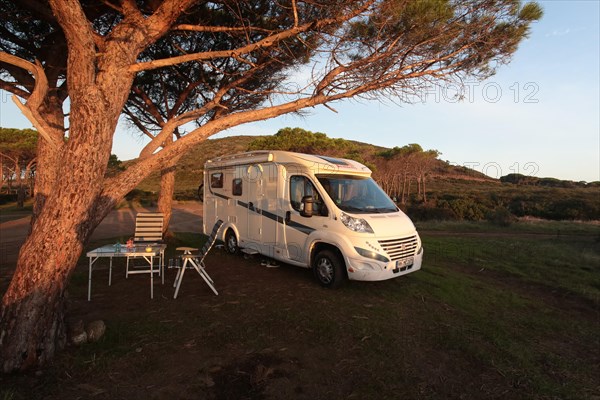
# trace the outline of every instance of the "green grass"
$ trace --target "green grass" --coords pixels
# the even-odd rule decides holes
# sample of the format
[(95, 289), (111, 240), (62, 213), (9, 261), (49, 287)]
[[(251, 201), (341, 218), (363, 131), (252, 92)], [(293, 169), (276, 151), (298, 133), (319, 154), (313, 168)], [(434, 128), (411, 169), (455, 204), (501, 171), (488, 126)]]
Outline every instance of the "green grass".
[(21, 207), (18, 207), (16, 202), (11, 202), (3, 204), (0, 204), (0, 212), (4, 214), (4, 213), (19, 212), (31, 212), (32, 210), (33, 204), (33, 200), (29, 199), (24, 203), (24, 207), (20, 208)]
[[(425, 270), (410, 276), (422, 283), (420, 295), (426, 303), (433, 302), (431, 323), (444, 331), (438, 344), (473, 358), (489, 368), (496, 369), (498, 373), (528, 387), (533, 397), (543, 395), (565, 398), (584, 398), (585, 388), (592, 389), (597, 369), (588, 362), (582, 362), (571, 354), (576, 347), (582, 353), (589, 351), (598, 357), (598, 326), (597, 313), (600, 306), (600, 247), (593, 237), (580, 237), (575, 239), (504, 237), (425, 236), (423, 238), (425, 249)], [(587, 304), (596, 311), (582, 319), (580, 313), (568, 310), (575, 304)], [(554, 348), (563, 342), (570, 349)], [(441, 307), (447, 311), (439, 313)]]
[(16, 202), (12, 202), (3, 204), (0, 204), (0, 223), (2, 223), (22, 218), (31, 214), (33, 206), (33, 201), (29, 198), (24, 204), (23, 208), (18, 207)]
[(592, 237), (587, 236), (565, 237), (520, 237), (453, 236), (449, 237), (424, 235), (424, 243), (428, 260), (437, 263), (445, 263), (451, 266), (460, 266), (474, 273), (487, 270), (497, 272), (508, 278), (518, 279), (524, 283), (534, 283), (576, 294), (600, 305), (600, 244)]
[[(474, 380), (485, 379), (488, 375), (498, 374), (522, 389), (514, 392), (526, 394), (515, 398), (554, 396), (562, 398), (584, 398), (582, 389), (594, 387), (594, 365), (572, 356), (572, 347), (567, 350), (553, 348), (555, 343), (571, 343), (567, 347), (580, 342), (580, 351), (598, 354), (597, 319), (581, 320), (576, 316), (547, 304), (545, 298), (539, 297), (539, 293), (518, 286), (478, 278), (479, 265), (472, 265), (469, 271), (453, 266), (458, 263), (471, 266), (471, 255), (467, 252), (455, 252), (457, 243), (466, 249), (482, 244), (461, 238), (458, 242), (452, 238), (436, 238), (435, 243), (448, 252), (436, 258), (431, 257), (432, 240), (425, 238), (426, 258), (425, 269), (406, 278), (413, 281), (407, 290), (382, 293), (392, 303), (409, 294), (415, 299), (412, 307), (417, 315), (412, 324), (419, 326), (418, 339), (407, 342), (454, 359), (454, 368), (465, 368), (472, 372)], [(587, 281), (574, 274), (563, 274), (562, 266), (545, 268), (550, 280), (542, 282), (549, 295), (557, 288), (567, 286), (576, 290)], [(496, 264), (496, 256), (489, 252), (481, 252), (480, 264), (495, 264), (495, 271), (503, 275), (511, 276), (521, 263), (518, 259)], [(376, 354), (397, 353), (392, 348), (378, 346), (365, 352), (368, 361), (372, 349)], [(442, 373), (439, 377), (453, 375), (444, 368), (452, 368), (453, 363), (443, 358), (440, 362)], [(593, 300), (598, 307), (597, 298), (585, 291), (593, 289), (589, 283), (584, 290), (578, 290), (577, 294)], [(372, 330), (380, 332), (394, 332), (393, 327), (377, 324)], [(524, 282), (539, 280), (539, 276), (525, 273), (520, 276)], [(549, 254), (540, 249), (540, 253), (553, 257), (561, 250)], [(548, 367), (552, 368), (554, 376), (548, 376)], [(492, 247), (511, 243), (495, 243)], [(387, 337), (383, 342), (388, 343), (391, 338)], [(598, 279), (597, 269), (593, 278)], [(378, 362), (373, 359), (365, 364)], [(393, 372), (388, 378), (393, 380)]]
[(12, 390), (10, 390), (0, 389), (0, 399), (3, 400), (11, 400), (15, 399), (15, 392)]
[(498, 226), (488, 222), (460, 221), (421, 221), (415, 222), (417, 229), (427, 231), (437, 231), (463, 233), (501, 233), (514, 234), (525, 233), (551, 235), (555, 235), (559, 237), (565, 235), (586, 235), (595, 237), (600, 239), (600, 223), (597, 221), (586, 222), (572, 221), (554, 221), (535, 219), (522, 219), (506, 227)]
[[(65, 382), (64, 374), (74, 377), (67, 382), (103, 381), (114, 375), (147, 382), (160, 369), (171, 382), (176, 382), (179, 375), (169, 376), (168, 359), (172, 353), (198, 376), (217, 362), (222, 371), (234, 371), (220, 380), (232, 384), (242, 376), (240, 365), (253, 356), (269, 353), (286, 367), (272, 367), (284, 374), (287, 384), (324, 398), (362, 398), (367, 399), (428, 398), (593, 399), (598, 392), (599, 325), (600, 251), (592, 230), (584, 229), (575, 236), (524, 235), (517, 225), (489, 235), (459, 235), (465, 227), (458, 224), (440, 234), (422, 234), (426, 254), (422, 270), (396, 279), (380, 282), (350, 282), (337, 291), (323, 289), (310, 280), (310, 272), (288, 266), (269, 271), (276, 279), (262, 282), (265, 273), (255, 262), (215, 252), (208, 268), (221, 269), (237, 283), (218, 281), (217, 288), (226, 287), (219, 296), (195, 297), (189, 287), (175, 302), (156, 299), (138, 310), (120, 310), (106, 315), (108, 330), (102, 341), (65, 352), (57, 361), (56, 368), (45, 376), (46, 392), (59, 397), (64, 391), (57, 382)], [(201, 246), (204, 235), (178, 233), (168, 239), (168, 254), (173, 254), (175, 246)], [(87, 281), (73, 278), (69, 291), (81, 290), (80, 297), (85, 295)], [(181, 349), (188, 343), (198, 355), (188, 357)], [(6, 386), (3, 393), (18, 399), (14, 386)], [(485, 224), (481, 227), (468, 227), (470, 232), (485, 231)], [(88, 245), (116, 242), (116, 238)]]

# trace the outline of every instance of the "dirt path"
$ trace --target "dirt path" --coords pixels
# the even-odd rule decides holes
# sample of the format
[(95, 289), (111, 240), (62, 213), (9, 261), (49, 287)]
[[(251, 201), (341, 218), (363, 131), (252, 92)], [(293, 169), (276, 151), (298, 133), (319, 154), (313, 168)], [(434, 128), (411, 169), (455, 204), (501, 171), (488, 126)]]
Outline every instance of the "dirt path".
[[(29, 227), (30, 216), (25, 216), (21, 218), (0, 223), (0, 268), (4, 269), (8, 265), (15, 264), (19, 250), (26, 237)], [(110, 237), (133, 234), (135, 226), (135, 215), (139, 212), (156, 210), (137, 206), (133, 206), (112, 211), (95, 230), (91, 237), (91, 241)], [(202, 204), (194, 202), (173, 203), (173, 214), (168, 228), (174, 232), (193, 232), (198, 233), (202, 231)]]

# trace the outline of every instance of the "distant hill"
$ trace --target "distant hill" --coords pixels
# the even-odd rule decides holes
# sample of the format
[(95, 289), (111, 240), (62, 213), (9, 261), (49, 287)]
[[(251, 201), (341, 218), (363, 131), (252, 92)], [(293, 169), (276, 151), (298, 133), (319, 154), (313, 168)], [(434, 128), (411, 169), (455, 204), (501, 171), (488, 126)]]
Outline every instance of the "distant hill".
[[(188, 152), (176, 166), (175, 198), (179, 200), (194, 200), (203, 175), (203, 167), (206, 160), (225, 155), (260, 149), (279, 149), (321, 154), (354, 159), (367, 165), (374, 171), (374, 177), (391, 196), (397, 199), (399, 204), (414, 219), (495, 220), (499, 218), (505, 223), (516, 217), (529, 216), (550, 219), (600, 220), (600, 186), (597, 182), (589, 184), (546, 178), (537, 178), (509, 175), (496, 180), (477, 171), (463, 166), (456, 166), (436, 158), (429, 158), (430, 164), (420, 176), (412, 169), (404, 183), (399, 182), (402, 165), (397, 159), (408, 151), (408, 158), (428, 153), (415, 144), (391, 149), (362, 142), (328, 138), (325, 134), (308, 132), (297, 128), (286, 128), (272, 136), (237, 136), (206, 140)], [(138, 186), (137, 191), (146, 193), (151, 197), (160, 190), (160, 173), (154, 172)], [(123, 166), (127, 166), (128, 162), (123, 162)], [(390, 177), (390, 172), (397, 174)], [(402, 188), (402, 195), (397, 191)]]
[[(233, 136), (231, 137), (216, 139), (209, 139), (196, 146), (181, 158), (176, 168), (175, 196), (181, 198), (193, 198), (203, 176), (203, 168), (206, 161), (213, 158), (229, 154), (234, 154), (247, 151), (248, 146), (256, 138), (251, 136)], [(158, 192), (160, 185), (160, 172), (156, 171), (138, 185), (138, 189), (153, 192)], [(128, 162), (126, 161), (123, 163), (126, 168)]]
[[(201, 180), (204, 163), (208, 160), (220, 156), (250, 151), (250, 144), (258, 140), (267, 138), (270, 136), (233, 136), (224, 138), (206, 140), (191, 150), (181, 159), (176, 168), (176, 193), (181, 193), (191, 190), (196, 190)], [(431, 174), (435, 178), (456, 179), (470, 181), (483, 181), (492, 182), (497, 180), (489, 177), (475, 170), (464, 167), (455, 166), (441, 160), (436, 160), (436, 165)], [(357, 141), (353, 141), (342, 139), (336, 139), (356, 146), (356, 153), (364, 156), (373, 155), (387, 149), (387, 148)], [(139, 185), (138, 189), (154, 192), (159, 191), (160, 172), (154, 172)], [(126, 160), (122, 165), (127, 166), (128, 162)]]

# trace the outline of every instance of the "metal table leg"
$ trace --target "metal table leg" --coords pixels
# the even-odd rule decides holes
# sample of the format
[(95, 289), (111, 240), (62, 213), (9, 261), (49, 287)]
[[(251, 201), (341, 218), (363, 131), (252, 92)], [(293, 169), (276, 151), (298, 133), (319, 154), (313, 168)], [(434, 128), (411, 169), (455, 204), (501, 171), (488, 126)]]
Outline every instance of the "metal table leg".
[(88, 301), (92, 300), (91, 299), (91, 290), (92, 278), (92, 274), (93, 264), (97, 261), (99, 257), (89, 257), (89, 267), (88, 286)]

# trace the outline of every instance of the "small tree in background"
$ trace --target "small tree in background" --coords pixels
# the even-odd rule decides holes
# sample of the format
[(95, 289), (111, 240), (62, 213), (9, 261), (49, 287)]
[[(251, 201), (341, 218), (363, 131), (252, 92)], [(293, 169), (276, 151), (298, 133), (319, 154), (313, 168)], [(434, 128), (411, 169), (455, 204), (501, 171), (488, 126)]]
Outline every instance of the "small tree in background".
[(294, 128), (287, 127), (281, 129), (274, 135), (255, 139), (250, 143), (248, 150), (255, 150), (266, 149), (291, 151), (303, 153), (328, 155), (333, 156), (344, 157), (355, 149), (352, 143), (346, 140), (330, 138), (325, 134), (320, 132), (311, 132), (298, 127)]
[(401, 147), (395, 147), (378, 153), (378, 156), (385, 160), (376, 173), (376, 179), (380, 179), (384, 181), (389, 188), (387, 192), (398, 198), (402, 204), (406, 204), (411, 192), (411, 187), (413, 179), (417, 181), (418, 187), (418, 195), (423, 195), (424, 201), (426, 201), (424, 190), (424, 185), (425, 177), (433, 166), (436, 158), (439, 153), (435, 150), (424, 151), (420, 145), (412, 143)]
[(417, 153), (414, 162), (414, 167), (415, 177), (417, 181), (418, 189), (418, 197), (419, 195), (425, 204), (427, 202), (426, 183), (426, 179), (429, 174), (434, 167), (437, 159), (441, 153), (436, 150), (428, 150), (420, 153)]
[(38, 139), (38, 135), (35, 130), (27, 129), (14, 129), (0, 128), (0, 157), (2, 161), (2, 185), (6, 184), (9, 191), (10, 191), (13, 179), (15, 181), (17, 193), (17, 206), (23, 208), (27, 190), (28, 188), (32, 194), (31, 188), (32, 176), (35, 172), (36, 154), (36, 148)]

